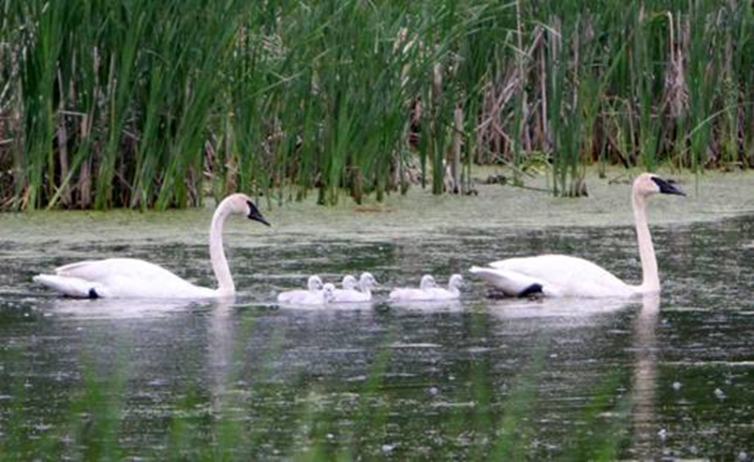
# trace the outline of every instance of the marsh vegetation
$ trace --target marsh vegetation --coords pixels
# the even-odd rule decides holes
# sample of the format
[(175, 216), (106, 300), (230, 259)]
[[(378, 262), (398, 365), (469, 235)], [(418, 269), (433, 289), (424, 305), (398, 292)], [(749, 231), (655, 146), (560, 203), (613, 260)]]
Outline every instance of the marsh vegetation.
[(218, 198), (237, 190), (264, 195), (270, 203), (302, 198), (314, 190), (320, 203), (334, 204), (345, 191), (358, 202), (371, 193), (380, 201), (391, 191), (403, 191), (416, 181), (436, 192), (468, 190), (474, 164), (505, 165), (515, 183), (528, 168), (546, 167), (555, 195), (577, 195), (583, 192), (583, 166), (615, 164), (653, 169), (664, 163), (680, 169), (749, 168), (754, 160), (754, 80), (754, 12), (750, 1), (707, 2), (666, 0), (602, 1), (518, 2), (434, 0), (382, 2), (355, 0), (244, 2), (113, 0), (92, 3), (85, 1), (5, 0), (0, 3), (0, 203), (3, 209), (128, 207), (165, 209), (199, 204), (208, 193)]

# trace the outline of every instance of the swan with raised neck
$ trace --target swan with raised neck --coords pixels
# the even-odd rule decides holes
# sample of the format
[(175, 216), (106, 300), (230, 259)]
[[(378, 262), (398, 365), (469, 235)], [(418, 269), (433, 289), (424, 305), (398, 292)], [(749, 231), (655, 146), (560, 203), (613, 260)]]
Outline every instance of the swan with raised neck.
[(643, 173), (633, 181), (631, 200), (642, 272), (642, 282), (638, 285), (627, 284), (609, 272), (597, 265), (584, 259), (563, 255), (543, 255), (532, 257), (514, 258), (493, 262), (486, 267), (471, 267), (470, 272), (480, 277), (509, 296), (528, 296), (534, 294), (555, 297), (571, 296), (576, 297), (626, 297), (641, 294), (658, 293), (661, 289), (656, 257), (647, 220), (647, 206), (649, 198), (656, 194), (685, 195), (675, 184), (650, 173)]
[(127, 258), (116, 258), (84, 261), (57, 267), (53, 275), (41, 274), (34, 277), (34, 281), (66, 296), (80, 298), (134, 298), (179, 299), (212, 298), (229, 297), (235, 295), (235, 286), (224, 251), (222, 233), (225, 222), (232, 215), (243, 215), (262, 224), (269, 225), (250, 198), (244, 194), (239, 193), (228, 196), (217, 206), (212, 219), (209, 238), (210, 260), (218, 285), (216, 289), (198, 286), (157, 265), (143, 260)]

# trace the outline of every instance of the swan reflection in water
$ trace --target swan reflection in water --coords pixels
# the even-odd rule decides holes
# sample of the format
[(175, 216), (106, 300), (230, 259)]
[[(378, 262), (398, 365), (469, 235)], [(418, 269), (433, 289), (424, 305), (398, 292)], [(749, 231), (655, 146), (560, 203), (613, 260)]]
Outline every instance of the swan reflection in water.
[[(143, 328), (158, 324), (171, 329), (181, 319), (194, 326), (197, 318), (204, 318), (206, 341), (202, 341), (193, 334), (183, 339), (187, 347), (204, 346), (200, 369), (207, 372), (212, 412), (242, 412), (238, 392), (247, 393), (249, 385), (241, 385), (241, 389), (236, 390), (239, 364), (243, 363), (243, 351), (237, 347), (246, 343), (250, 334), (243, 329), (244, 323), (239, 322), (239, 305), (226, 300), (201, 303), (136, 300), (84, 300), (56, 299), (49, 310), (55, 317), (83, 319), (109, 319), (114, 321), (96, 326), (105, 327), (109, 336), (118, 335), (112, 328), (126, 330), (141, 337), (140, 344), (148, 340), (149, 331)], [(658, 371), (658, 355), (656, 333), (660, 305), (658, 296), (643, 296), (641, 308), (632, 320), (632, 333), (627, 345), (631, 350), (630, 385), (631, 414), (626, 422), (633, 428), (632, 455), (641, 459), (651, 457), (659, 442), (656, 412)], [(570, 336), (574, 329), (606, 325), (624, 310), (636, 308), (636, 300), (545, 299), (540, 301), (512, 300), (490, 303), (486, 309), (491, 315), (506, 322), (508, 331), (561, 331)], [(439, 302), (409, 302), (390, 304), (395, 311), (437, 312), (449, 311), (461, 312), (469, 308), (456, 301)], [(283, 316), (293, 316), (300, 320), (296, 325), (312, 324), (318, 330), (329, 321), (322, 319), (340, 315), (336, 309), (315, 311), (286, 311)], [(163, 365), (178, 361), (178, 350), (165, 351), (160, 359)], [(583, 338), (585, 342), (590, 342), (606, 331), (602, 329), (588, 329), (593, 333)], [(164, 337), (165, 330), (155, 330), (152, 334)], [(122, 323), (122, 319), (130, 319), (134, 322)], [(373, 310), (365, 310), (369, 316)], [(176, 319), (164, 319), (174, 315)], [(158, 371), (150, 370), (160, 377)]]
[(488, 307), (492, 315), (500, 319), (526, 325), (530, 324), (538, 329), (547, 328), (556, 329), (575, 328), (596, 325), (612, 319), (612, 315), (625, 309), (631, 305), (633, 301), (622, 298), (542, 298), (534, 300), (523, 298), (509, 298), (495, 301), (488, 301)]
[(235, 307), (226, 300), (217, 299), (213, 305), (207, 326), (208, 342), (208, 369), (211, 374), (211, 405), (214, 412), (225, 412), (229, 406), (226, 397), (228, 393), (228, 384), (233, 382), (234, 364), (236, 349), (236, 323), (234, 319)]
[[(656, 412), (658, 377), (658, 350), (656, 330), (658, 325), (660, 306), (660, 294), (648, 294), (641, 297), (641, 306), (632, 322), (632, 336), (628, 346), (632, 352), (632, 359), (630, 373), (631, 378), (629, 397), (631, 405), (630, 421), (626, 423), (631, 425), (633, 440), (631, 446), (634, 458), (641, 460), (651, 459), (657, 456), (657, 446), (660, 441)], [(488, 305), (490, 313), (506, 322), (508, 330), (513, 324), (513, 329), (532, 333), (550, 331), (568, 332), (569, 339), (576, 328), (581, 332), (608, 323), (622, 310), (636, 306), (636, 300), (614, 299), (590, 299), (546, 298), (537, 301), (514, 299), (493, 302)], [(588, 343), (595, 339), (585, 336), (583, 341)]]
[[(169, 300), (147, 299), (88, 299), (66, 298), (54, 298), (49, 306), (43, 306), (44, 313), (54, 316), (62, 316), (85, 320), (99, 319), (103, 320), (114, 319), (141, 319), (160, 318), (175, 315), (176, 313), (219, 304), (220, 300), (214, 302), (210, 300)], [(232, 299), (222, 300), (222, 303), (231, 303)]]
[[(175, 300), (123, 299), (86, 299), (56, 298), (43, 308), (45, 316), (50, 317), (60, 324), (77, 327), (76, 340), (80, 348), (96, 353), (96, 363), (112, 365), (112, 356), (122, 352), (135, 351), (131, 348), (149, 345), (150, 351), (156, 347), (161, 351), (155, 355), (149, 354), (149, 365), (144, 366), (139, 356), (127, 355), (129, 376), (165, 382), (177, 378), (168, 372), (171, 366), (191, 357), (194, 353), (207, 356), (198, 363), (183, 364), (187, 371), (199, 368), (194, 374), (207, 370), (212, 409), (219, 411), (228, 409), (228, 384), (232, 383), (236, 358), (237, 324), (237, 305), (234, 298), (199, 301)], [(192, 328), (198, 323), (206, 326), (206, 339), (196, 335)], [(159, 346), (166, 342), (173, 343), (172, 347)]]
[(632, 404), (632, 419), (634, 440), (633, 445), (636, 457), (642, 460), (650, 459), (657, 456), (656, 452), (652, 450), (659, 437), (655, 414), (658, 374), (657, 370), (658, 356), (658, 350), (656, 332), (659, 316), (660, 298), (659, 294), (644, 295), (642, 299), (642, 307), (634, 322), (634, 365), (632, 375), (631, 400)]

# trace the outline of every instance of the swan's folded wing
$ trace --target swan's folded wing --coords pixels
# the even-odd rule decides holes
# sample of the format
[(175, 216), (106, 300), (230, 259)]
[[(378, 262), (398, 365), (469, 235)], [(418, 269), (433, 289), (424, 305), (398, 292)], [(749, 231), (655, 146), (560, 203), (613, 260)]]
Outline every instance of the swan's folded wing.
[(55, 273), (60, 276), (71, 276), (75, 277), (76, 272), (98, 262), (99, 261), (95, 261), (90, 260), (86, 261), (82, 261), (69, 264), (65, 265), (55, 268)]
[(513, 296), (521, 296), (536, 292), (540, 292), (544, 290), (542, 282), (536, 278), (513, 271), (494, 268), (477, 267), (475, 266), (468, 271), (478, 276), (489, 283), (502, 290), (506, 295)]
[(546, 254), (529, 257), (519, 257), (502, 260), (489, 263), (487, 266), (498, 269), (512, 271), (521, 274), (536, 277), (546, 275), (559, 273), (566, 269), (581, 269), (585, 267), (596, 266), (592, 263), (583, 259), (566, 255), (552, 254)]
[(215, 295), (215, 291), (195, 285), (159, 266), (142, 260), (121, 258), (78, 262), (57, 268), (56, 272), (58, 277), (85, 281), (95, 288), (100, 297), (131, 298), (200, 298), (211, 297)]
[(93, 281), (106, 281), (113, 277), (157, 281), (167, 284), (185, 284), (186, 282), (171, 272), (157, 265), (142, 260), (125, 258), (113, 258), (101, 260), (77, 262), (56, 268), (55, 273), (60, 276), (73, 277)]
[[(533, 257), (515, 258), (489, 263), (493, 270), (501, 272), (487, 275), (491, 278), (503, 276), (514, 281), (532, 282), (540, 283), (546, 296), (556, 296), (602, 297), (631, 295), (634, 291), (621, 280), (595, 263), (576, 257), (561, 255), (543, 255)], [(489, 282), (505, 289), (502, 285), (488, 278)]]

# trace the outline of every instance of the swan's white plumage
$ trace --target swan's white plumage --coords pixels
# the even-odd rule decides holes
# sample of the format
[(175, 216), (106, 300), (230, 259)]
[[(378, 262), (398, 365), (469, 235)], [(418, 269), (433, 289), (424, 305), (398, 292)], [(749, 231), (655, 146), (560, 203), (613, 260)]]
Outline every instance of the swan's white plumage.
[(421, 280), (419, 288), (397, 288), (390, 292), (389, 297), (390, 300), (395, 302), (410, 301), (425, 301), (442, 300), (435, 298), (438, 295), (432, 290), (436, 288), (436, 284), (434, 278), (430, 275), (424, 275)]
[(142, 260), (120, 258), (94, 261), (88, 261), (62, 266), (55, 270), (55, 275), (37, 275), (33, 280), (68, 296), (79, 298), (93, 297), (112, 298), (205, 298), (214, 296), (214, 290), (197, 286), (158, 266)]
[(521, 258), (513, 258), (490, 263), (488, 267), (473, 266), (469, 271), (511, 296), (517, 296), (533, 292), (539, 292), (548, 297), (586, 297), (591, 298), (614, 297), (629, 297), (635, 295), (659, 292), (660, 288), (656, 259), (647, 222), (646, 213), (647, 198), (655, 193), (684, 194), (672, 184), (653, 175), (644, 173), (634, 181), (632, 192), (632, 203), (635, 219), (639, 252), (642, 264), (643, 281), (641, 285), (629, 285), (598, 265), (584, 259), (563, 255), (545, 255)]
[(218, 290), (197, 286), (181, 278), (158, 265), (141, 260), (126, 258), (115, 258), (77, 262), (56, 268), (54, 275), (41, 274), (34, 277), (34, 281), (66, 296), (78, 298), (96, 297), (107, 298), (122, 298), (189, 299), (223, 297), (232, 296), (236, 290), (224, 254), (222, 243), (222, 228), (227, 217), (232, 214), (243, 214), (252, 219), (268, 224), (247, 196), (243, 194), (234, 194), (221, 201), (214, 214), (210, 231), (210, 250), (212, 265), (219, 284)]
[(630, 296), (635, 292), (633, 288), (596, 264), (580, 258), (563, 255), (543, 255), (532, 257), (507, 259), (490, 263), (488, 268), (480, 267), (472, 267), (470, 271), (509, 295), (518, 295), (538, 284), (543, 295), (550, 297), (563, 297), (578, 296), (594, 298), (617, 296)]
[(341, 284), (342, 289), (334, 289), (333, 294), (333, 301), (337, 302), (340, 300), (344, 300), (349, 296), (351, 292), (356, 292), (356, 288), (358, 284), (358, 282), (354, 276), (350, 275), (347, 275), (343, 277)]
[(460, 298), (460, 290), (459, 290), (463, 283), (463, 277), (459, 274), (454, 274), (449, 278), (448, 288), (437, 287), (433, 287), (426, 290), (428, 292), (430, 299), (434, 301), (449, 300), (455, 300)]
[(355, 278), (351, 281), (344, 278), (343, 285), (344, 289), (335, 291), (333, 295), (332, 303), (361, 303), (371, 301), (372, 297), (371, 291), (376, 284), (376, 281), (374, 277), (371, 273), (365, 272), (360, 277), (358, 284), (359, 290), (356, 290)]
[(312, 306), (318, 306), (325, 305), (333, 301), (333, 293), (335, 289), (334, 285), (330, 283), (326, 283), (321, 290), (311, 291), (306, 291), (294, 297), (292, 297), (284, 303), (285, 305)]
[(321, 291), (323, 287), (323, 283), (319, 276), (313, 275), (308, 278), (307, 285), (307, 290), (293, 290), (280, 293), (277, 297), (277, 301), (281, 303), (297, 303), (297, 300), (304, 300), (312, 294), (315, 294)]

